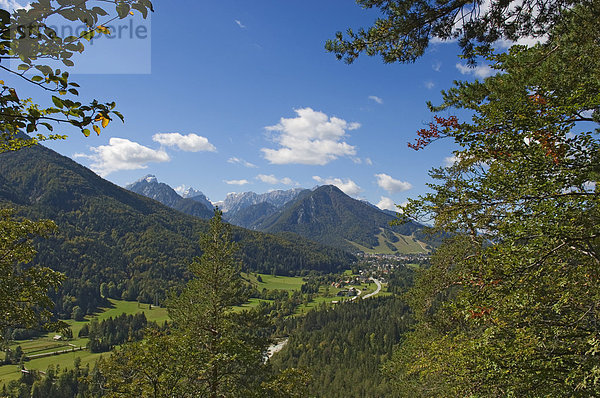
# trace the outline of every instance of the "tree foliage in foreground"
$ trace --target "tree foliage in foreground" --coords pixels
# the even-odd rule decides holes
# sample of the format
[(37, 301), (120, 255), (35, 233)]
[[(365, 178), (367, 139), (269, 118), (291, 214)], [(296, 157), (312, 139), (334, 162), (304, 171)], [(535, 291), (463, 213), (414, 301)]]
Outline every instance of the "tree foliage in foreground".
[(524, 37), (542, 37), (547, 31), (548, 27), (559, 21), (563, 11), (583, 1), (577, 0), (553, 0), (549, 1), (527, 0), (451, 0), (445, 1), (423, 0), (355, 0), (359, 5), (366, 9), (377, 8), (382, 15), (368, 28), (361, 28), (357, 31), (348, 28), (345, 35), (337, 31), (335, 38), (327, 41), (326, 49), (350, 64), (362, 53), (372, 56), (379, 54), (385, 63), (400, 62), (413, 62), (424, 54), (432, 39), (448, 40), (458, 39), (464, 55), (473, 61), (477, 52), (490, 50), (494, 43), (501, 39), (515, 41)]
[[(136, 10), (145, 17), (154, 9), (150, 0), (125, 0), (115, 1), (114, 16), (110, 16), (106, 2), (95, 0), (72, 1), (50, 0), (39, 0), (29, 4), (27, 8), (20, 8), (11, 13), (0, 9), (0, 60), (19, 62), (16, 70), (6, 63), (0, 64), (0, 68), (5, 74), (4, 80), (0, 80), (0, 153), (33, 145), (41, 141), (66, 138), (64, 134), (53, 134), (54, 126), (59, 123), (67, 124), (81, 131), (87, 137), (93, 129), (99, 135), (102, 128), (106, 128), (114, 116), (124, 121), (122, 114), (115, 110), (116, 104), (112, 102), (102, 103), (96, 100), (86, 105), (77, 100), (79, 85), (71, 79), (68, 71), (49, 66), (49, 61), (57, 61), (69, 68), (75, 65), (71, 59), (74, 54), (84, 52), (84, 40), (91, 40), (94, 36), (112, 33), (104, 25), (116, 19), (129, 18)], [(82, 24), (88, 28), (79, 36), (61, 37), (49, 23), (47, 19), (58, 17), (67, 23), (74, 22)], [(46, 99), (42, 93), (37, 100), (20, 98), (15, 84), (7, 79), (18, 80), (38, 88), (41, 92), (49, 95)], [(32, 138), (20, 136), (19, 131), (35, 134)], [(53, 106), (45, 108), (36, 102), (52, 102)]]
[(5, 333), (8, 328), (32, 328), (49, 321), (52, 317), (51, 309), (55, 306), (47, 294), (49, 289), (57, 288), (63, 279), (63, 275), (46, 267), (37, 266), (33, 267), (28, 265), (33, 259), (36, 253), (33, 244), (33, 239), (40, 236), (44, 237), (55, 230), (55, 224), (47, 220), (35, 222), (29, 220), (16, 218), (11, 210), (0, 209), (0, 340), (4, 339)]
[(549, 40), (532, 48), (513, 46), (507, 53), (490, 57), (499, 73), (482, 81), (456, 83), (453, 88), (443, 93), (444, 103), (432, 110), (465, 109), (474, 112), (471, 122), (461, 122), (457, 118), (437, 116), (428, 129), (421, 130), (413, 148), (419, 149), (440, 138), (450, 138), (460, 145), (456, 165), (431, 171), (433, 193), (411, 201), (405, 210), (408, 217), (433, 216), (437, 228), (464, 232), (446, 243), (434, 256), (431, 268), (420, 275), (410, 297), (419, 323), (386, 367), (401, 393), (419, 396), (512, 396), (527, 397), (550, 396), (594, 396), (600, 393), (598, 354), (600, 350), (600, 282), (600, 202), (598, 180), (600, 173), (600, 144), (598, 138), (600, 115), (600, 3), (591, 2), (564, 13), (562, 20), (550, 32)]

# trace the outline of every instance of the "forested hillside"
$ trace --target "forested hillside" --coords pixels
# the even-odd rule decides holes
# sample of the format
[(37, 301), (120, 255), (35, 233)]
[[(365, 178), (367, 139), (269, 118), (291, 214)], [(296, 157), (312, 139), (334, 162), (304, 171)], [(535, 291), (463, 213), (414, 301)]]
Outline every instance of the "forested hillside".
[[(47, 218), (54, 220), (58, 226), (58, 233), (46, 240), (39, 240), (37, 261), (65, 273), (68, 277), (57, 297), (57, 311), (63, 316), (70, 316), (72, 309), (78, 305), (87, 313), (93, 311), (100, 302), (100, 284), (106, 283), (115, 297), (146, 302), (161, 302), (168, 289), (179, 284), (187, 278), (186, 265), (193, 257), (201, 254), (197, 242), (197, 235), (206, 229), (207, 222), (178, 212), (152, 200), (125, 190), (101, 178), (86, 168), (44, 147), (39, 146), (0, 155), (0, 198), (6, 206), (15, 206), (20, 214), (34, 219)], [(270, 273), (295, 274), (305, 270), (338, 271), (354, 260), (352, 256), (339, 250), (328, 248), (298, 237), (285, 238), (236, 228), (233, 236), (241, 244), (241, 257), (247, 270)]]
[(324, 307), (307, 313), (303, 318), (299, 318), (291, 322), (293, 330), (286, 346), (273, 360), (276, 369), (296, 367), (306, 370), (311, 376), (310, 389), (312, 395), (316, 397), (394, 397), (391, 384), (380, 372), (381, 365), (392, 356), (394, 346), (400, 342), (403, 333), (410, 329), (411, 319), (407, 305), (393, 296), (356, 301), (337, 305), (333, 308)]

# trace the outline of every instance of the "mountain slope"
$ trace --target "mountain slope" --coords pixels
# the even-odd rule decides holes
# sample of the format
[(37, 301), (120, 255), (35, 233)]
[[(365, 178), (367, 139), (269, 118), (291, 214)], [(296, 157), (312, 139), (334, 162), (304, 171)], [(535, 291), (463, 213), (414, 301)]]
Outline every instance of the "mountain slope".
[(205, 201), (206, 199), (201, 192), (195, 192), (195, 198), (185, 198), (179, 195), (175, 190), (165, 183), (159, 183), (157, 179), (154, 175), (148, 175), (131, 184), (128, 184), (125, 188), (138, 194), (146, 196), (174, 209), (190, 215), (206, 219), (211, 218), (213, 214), (212, 207), (207, 207)]
[[(38, 242), (38, 255), (36, 261), (63, 272), (69, 277), (56, 298), (58, 313), (68, 317), (76, 304), (89, 314), (101, 303), (100, 286), (105, 283), (111, 286), (116, 296), (146, 302), (160, 301), (164, 298), (168, 289), (177, 286), (187, 278), (186, 265), (193, 256), (201, 255), (197, 242), (198, 233), (207, 230), (207, 221), (183, 214), (157, 202), (119, 187), (101, 178), (88, 169), (40, 145), (12, 153), (0, 154), (0, 200), (3, 206), (17, 207), (18, 213), (34, 219), (47, 218), (54, 220), (59, 225), (59, 233), (52, 238)], [(286, 274), (312, 269), (326, 271), (335, 271), (345, 268), (354, 259), (341, 251), (325, 247), (298, 237), (292, 240), (234, 227), (234, 235), (240, 246), (245, 269)]]
[(271, 215), (276, 213), (279, 209), (274, 205), (267, 202), (261, 202), (238, 210), (238, 211), (231, 213), (227, 213), (225, 219), (231, 224), (250, 229), (256, 229), (256, 226), (260, 224), (264, 219)]
[(212, 212), (214, 210), (214, 206), (213, 205), (210, 201), (202, 192), (190, 187), (191, 188), (188, 188), (183, 192), (181, 196), (185, 199), (191, 199), (202, 204)]
[[(411, 253), (427, 251), (425, 242), (420, 242), (417, 237), (422, 238), (421, 231), (423, 227), (413, 222), (398, 226), (388, 225), (395, 217), (380, 210), (369, 204), (353, 199), (334, 186), (322, 186), (311, 192), (301, 196), (297, 201), (289, 203), (277, 213), (270, 216), (257, 226), (258, 230), (273, 232), (293, 232), (318, 242), (352, 251), (363, 250), (378, 252), (404, 252)], [(404, 240), (407, 244), (397, 244)]]

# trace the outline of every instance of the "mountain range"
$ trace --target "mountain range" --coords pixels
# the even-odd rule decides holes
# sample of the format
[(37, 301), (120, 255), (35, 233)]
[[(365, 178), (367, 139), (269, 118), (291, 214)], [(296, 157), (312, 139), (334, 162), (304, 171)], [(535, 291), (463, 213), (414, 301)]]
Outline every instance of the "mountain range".
[[(423, 233), (423, 226), (415, 222), (394, 226), (389, 224), (396, 219), (395, 213), (381, 210), (369, 202), (353, 199), (334, 186), (320, 186), (312, 190), (299, 188), (280, 190), (259, 194), (253, 192), (231, 193), (223, 201), (214, 203), (224, 211), (224, 216), (227, 221), (235, 225), (254, 230), (275, 233), (294, 233), (317, 242), (352, 252), (393, 253), (426, 253), (438, 242)], [(158, 182), (154, 176), (146, 176), (137, 182), (126, 187), (136, 192), (158, 200), (167, 205), (195, 216), (180, 205), (184, 199), (166, 184)], [(167, 190), (171, 195), (166, 195)]]
[(213, 217), (213, 207), (209, 200), (200, 191), (196, 191), (191, 188), (184, 192), (184, 196), (179, 195), (175, 190), (165, 183), (159, 183), (157, 179), (154, 175), (148, 175), (135, 182), (126, 186), (125, 188), (138, 194), (146, 196), (174, 209), (193, 216), (207, 219)]

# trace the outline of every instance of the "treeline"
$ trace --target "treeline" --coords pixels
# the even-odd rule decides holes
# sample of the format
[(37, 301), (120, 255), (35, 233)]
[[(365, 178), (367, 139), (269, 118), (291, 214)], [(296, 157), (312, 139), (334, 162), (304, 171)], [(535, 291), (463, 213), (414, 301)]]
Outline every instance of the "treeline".
[(133, 314), (128, 315), (124, 313), (114, 319), (111, 317), (100, 322), (94, 319), (88, 324), (84, 325), (79, 332), (78, 337), (89, 337), (87, 348), (94, 353), (111, 351), (115, 346), (128, 342), (138, 341), (142, 339), (144, 335), (144, 330), (149, 326), (153, 326), (156, 330), (159, 326), (155, 323), (149, 324), (144, 313)]
[(7, 384), (3, 385), (0, 395), (3, 398), (97, 398), (104, 396), (102, 389), (102, 376), (98, 370), (97, 365), (90, 369), (89, 365), (85, 367), (81, 367), (81, 362), (80, 358), (76, 358), (73, 367), (62, 369), (59, 367), (49, 366), (45, 373), (34, 370), (23, 372), (20, 379), (12, 381)]
[(318, 310), (310, 311), (303, 318), (290, 318), (288, 326), (291, 331), (291, 335), (285, 348), (271, 360), (276, 370), (291, 367), (304, 368), (311, 376), (310, 389), (311, 395), (322, 397), (388, 397), (393, 396), (390, 383), (379, 371), (381, 365), (391, 357), (395, 345), (399, 343), (403, 334), (411, 325), (411, 318), (407, 305), (402, 301), (393, 297), (382, 297), (341, 304), (331, 308), (324, 306)]

